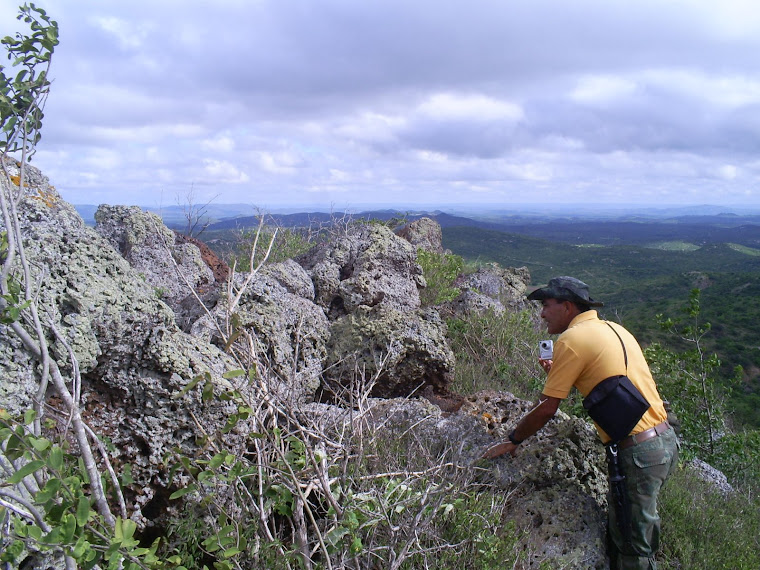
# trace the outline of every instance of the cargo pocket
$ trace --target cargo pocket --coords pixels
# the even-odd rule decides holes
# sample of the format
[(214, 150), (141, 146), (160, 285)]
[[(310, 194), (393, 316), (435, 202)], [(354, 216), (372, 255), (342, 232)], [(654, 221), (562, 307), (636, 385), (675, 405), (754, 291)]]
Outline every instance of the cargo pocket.
[(635, 467), (630, 474), (626, 473), (626, 476), (630, 476), (638, 493), (644, 496), (655, 497), (669, 473), (672, 461), (673, 455), (670, 450), (659, 447), (653, 449), (641, 450), (634, 454), (631, 459)]

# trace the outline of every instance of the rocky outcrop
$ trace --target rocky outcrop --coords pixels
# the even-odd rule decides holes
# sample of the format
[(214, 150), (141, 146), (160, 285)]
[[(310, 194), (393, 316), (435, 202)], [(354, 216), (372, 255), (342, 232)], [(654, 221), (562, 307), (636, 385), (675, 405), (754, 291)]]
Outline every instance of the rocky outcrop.
[(329, 393), (339, 395), (342, 389), (349, 389), (359, 381), (372, 386), (371, 394), (378, 397), (419, 396), (429, 388), (436, 392), (445, 392), (451, 380), (454, 366), (454, 357), (445, 336), (445, 326), (436, 310), (420, 310), (410, 313), (387, 307), (373, 307), (360, 307), (351, 314), (339, 318), (331, 324), (324, 376), (325, 388)]
[(198, 303), (194, 294), (205, 295), (216, 281), (214, 271), (205, 263), (198, 245), (184, 238), (179, 238), (167, 228), (156, 214), (145, 212), (136, 206), (113, 206), (101, 205), (95, 213), (96, 230), (145, 280), (153, 289), (155, 296), (171, 307), (181, 327), (187, 329), (193, 317), (199, 316)]
[(439, 307), (442, 313), (448, 316), (460, 317), (464, 315), (492, 311), (497, 314), (503, 314), (506, 309), (515, 310), (521, 310), (529, 307), (530, 303), (525, 298), (525, 293), (530, 282), (530, 275), (527, 268), (503, 268), (496, 263), (490, 263), (472, 273), (460, 275), (455, 281), (453, 286), (460, 289), (461, 293), (453, 300), (445, 303)]
[(246, 283), (248, 275), (236, 274), (233, 280), (232, 295), (225, 291), (212, 312), (200, 318), (192, 327), (193, 334), (223, 348), (228, 338), (238, 338), (233, 347), (243, 353), (242, 360), (261, 363), (260, 370), (266, 371), (271, 391), (291, 405), (300, 405), (313, 400), (320, 383), (329, 335), (328, 320), (321, 308), (313, 303), (313, 287), (307, 287), (308, 277), (301, 267), (291, 261), (279, 264), (275, 264), (255, 275)]
[(350, 226), (346, 232), (319, 245), (296, 260), (307, 270), (314, 284), (316, 302), (325, 309), (327, 315), (332, 320), (351, 313), (358, 308), (380, 306), (403, 312), (410, 312), (420, 307), (418, 288), (425, 285), (421, 267), (417, 264), (415, 250), (408, 242), (395, 236), (391, 230), (379, 224), (360, 224)]
[[(489, 461), (479, 459), (486, 448), (503, 440), (514, 425), (533, 405), (506, 392), (483, 392), (466, 398), (455, 413), (448, 413), (426, 400), (394, 399), (370, 400), (362, 416), (370, 431), (382, 429), (389, 439), (405, 437), (424, 444), (425, 452), (438, 457), (450, 457), (464, 468), (468, 468), (497, 493), (508, 489), (511, 495), (510, 506), (504, 517), (515, 524), (521, 550), (526, 553), (525, 568), (542, 568), (548, 559), (556, 568), (609, 568), (606, 552), (606, 495), (608, 490), (604, 452), (592, 424), (560, 412), (537, 434), (522, 445), (516, 458), (505, 456)], [(320, 404), (310, 404), (303, 409), (302, 421), (318, 424), (323, 429), (331, 425), (340, 426), (352, 421), (352, 416), (342, 408)]]
[(442, 245), (442, 233), (441, 226), (433, 220), (427, 217), (423, 217), (406, 225), (396, 232), (399, 237), (401, 237), (413, 245), (416, 250), (420, 248), (431, 252), (440, 254), (444, 253), (444, 249)]
[(448, 345), (445, 325), (437, 312), (421, 309), (418, 289), (425, 285), (420, 266), (416, 263), (416, 250), (383, 225), (362, 224), (350, 227), (345, 233), (317, 247), (299, 259), (314, 283), (315, 300), (323, 309), (331, 322), (323, 377), (324, 397), (337, 396), (344, 389), (350, 389), (356, 382), (373, 383), (372, 395), (389, 397), (419, 394), (428, 387), (438, 392), (445, 391), (451, 379), (455, 359)]
[[(452, 452), (457, 462), (474, 468), (498, 492), (512, 492), (511, 509), (505, 516), (517, 524), (523, 547), (530, 555), (530, 568), (549, 558), (567, 567), (604, 567), (604, 500), (606, 488), (601, 451), (592, 428), (583, 421), (560, 414), (537, 436), (526, 442), (517, 457), (480, 462), (483, 449), (501, 439), (531, 404), (502, 391), (456, 399), (446, 392), (455, 364), (447, 343), (445, 325), (436, 309), (420, 309), (418, 289), (425, 284), (413, 245), (379, 225), (355, 225), (297, 260), (271, 265), (253, 275), (232, 275), (231, 287), (219, 288), (196, 243), (179, 241), (155, 217), (130, 207), (101, 207), (96, 231), (88, 227), (39, 172), (31, 168), (26, 193), (18, 205), (21, 226), (45, 318), (60, 332), (60, 339), (48, 337), (53, 356), (64, 370), (73, 375), (69, 349), (75, 354), (82, 375), (82, 412), (92, 429), (112, 444), (116, 471), (130, 463), (134, 482), (127, 490), (129, 515), (144, 528), (154, 524), (169, 510), (170, 485), (167, 458), (175, 449), (192, 456), (211, 433), (223, 438), (234, 453), (246, 454), (245, 435), (254, 428), (243, 417), (235, 430), (221, 435), (228, 419), (238, 408), (225, 398), (209, 397), (235, 388), (253, 403), (262, 393), (288, 403), (307, 423), (332, 422), (337, 428), (355, 421), (353, 409), (313, 401), (321, 383), (325, 393), (356, 389), (359, 380), (373, 383), (371, 407), (363, 416), (374, 432), (411, 435), (426, 446), (432, 456)], [(38, 369), (6, 326), (0, 325), (0, 395), (3, 407), (15, 412), (28, 408), (38, 385)], [(500, 301), (506, 308), (526, 291), (523, 270), (495, 270), (462, 280), (462, 287)], [(252, 350), (259, 366), (257, 393), (245, 382), (234, 384), (222, 376), (239, 365), (225, 351)], [(187, 285), (213, 297), (213, 302), (189, 315)]]
[[(48, 337), (52, 355), (67, 374), (73, 374), (68, 348), (75, 354), (82, 382), (81, 411), (90, 428), (113, 443), (115, 468), (131, 464), (134, 483), (127, 491), (131, 517), (143, 525), (165, 510), (169, 491), (165, 460), (168, 452), (178, 448), (192, 455), (207, 426), (221, 426), (235, 409), (230, 403), (219, 400), (202, 402), (199, 388), (181, 396), (181, 391), (195, 376), (206, 375), (216, 393), (232, 387), (220, 376), (234, 366), (230, 359), (213, 345), (179, 331), (170, 308), (156, 296), (155, 286), (129, 264), (101, 235), (85, 225), (72, 206), (64, 201), (37, 170), (30, 169), (29, 185), (17, 207), (33, 278), (40, 284), (38, 301), (46, 323), (54, 325), (61, 338)], [(0, 374), (4, 395), (16, 384), (14, 395), (2, 404), (12, 403), (14, 411), (28, 408), (39, 381), (39, 372), (6, 326), (0, 329)], [(234, 447), (236, 434), (231, 434), (230, 442)], [(55, 410), (56, 398), (48, 401)]]

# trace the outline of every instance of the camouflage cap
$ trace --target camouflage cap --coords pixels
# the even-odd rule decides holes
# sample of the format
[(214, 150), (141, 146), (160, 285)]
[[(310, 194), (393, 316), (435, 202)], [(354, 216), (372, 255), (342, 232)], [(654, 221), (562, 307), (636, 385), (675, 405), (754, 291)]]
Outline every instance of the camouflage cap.
[(553, 299), (566, 300), (594, 307), (599, 307), (604, 306), (602, 302), (595, 301), (590, 298), (587, 284), (575, 278), (567, 276), (560, 276), (552, 279), (548, 282), (547, 286), (536, 289), (526, 297), (530, 300), (541, 300), (553, 298)]

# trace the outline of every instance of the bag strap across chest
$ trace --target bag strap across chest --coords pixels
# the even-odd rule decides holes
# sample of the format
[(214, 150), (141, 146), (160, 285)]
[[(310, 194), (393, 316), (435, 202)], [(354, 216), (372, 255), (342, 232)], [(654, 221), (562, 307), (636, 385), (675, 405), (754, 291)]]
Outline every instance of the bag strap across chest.
[(627, 374), (627, 363), (628, 365), (627, 352), (624, 343), (618, 332), (615, 329), (608, 321), (604, 321), (615, 334), (618, 338), (621, 344), (623, 351), (625, 366), (626, 372), (626, 376)]

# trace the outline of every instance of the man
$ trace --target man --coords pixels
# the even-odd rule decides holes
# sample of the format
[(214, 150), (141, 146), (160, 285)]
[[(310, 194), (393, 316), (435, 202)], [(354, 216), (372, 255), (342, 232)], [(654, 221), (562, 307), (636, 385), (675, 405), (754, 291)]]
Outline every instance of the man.
[[(548, 375), (542, 394), (537, 405), (520, 420), (506, 441), (489, 448), (483, 458), (492, 458), (508, 453), (514, 457), (520, 444), (539, 430), (554, 416), (562, 399), (566, 398), (574, 385), (585, 398), (603, 379), (618, 375), (627, 375), (650, 405), (628, 436), (619, 441), (617, 447), (608, 445), (608, 455), (615, 449), (623, 470), (630, 509), (630, 532), (621, 529), (612, 496), (609, 509), (609, 530), (614, 548), (611, 553), (612, 567), (626, 569), (656, 569), (654, 557), (659, 545), (660, 520), (657, 511), (657, 498), (660, 488), (678, 463), (678, 446), (675, 433), (667, 422), (667, 414), (639, 344), (631, 334), (621, 326), (600, 320), (594, 307), (604, 306), (590, 298), (588, 286), (578, 279), (565, 276), (551, 279), (547, 285), (532, 292), (527, 299), (542, 302), (541, 318), (546, 322), (549, 334), (560, 334), (555, 344), (552, 360), (539, 360)], [(610, 445), (610, 437), (597, 425), (601, 441)]]

